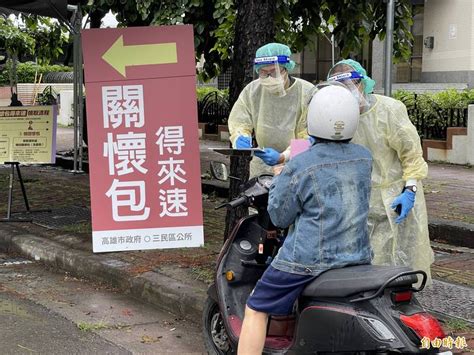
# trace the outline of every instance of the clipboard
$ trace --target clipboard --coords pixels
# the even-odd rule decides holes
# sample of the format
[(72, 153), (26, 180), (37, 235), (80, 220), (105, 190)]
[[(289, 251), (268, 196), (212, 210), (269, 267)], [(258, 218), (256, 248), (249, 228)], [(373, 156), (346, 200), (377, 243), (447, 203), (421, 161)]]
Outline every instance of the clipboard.
[(229, 148), (224, 148), (218, 147), (214, 148), (212, 147), (207, 148), (218, 153), (229, 156), (233, 155), (236, 156), (251, 156), (253, 152), (260, 151), (258, 152), (263, 152), (265, 151), (261, 148), (243, 148), (239, 149)]

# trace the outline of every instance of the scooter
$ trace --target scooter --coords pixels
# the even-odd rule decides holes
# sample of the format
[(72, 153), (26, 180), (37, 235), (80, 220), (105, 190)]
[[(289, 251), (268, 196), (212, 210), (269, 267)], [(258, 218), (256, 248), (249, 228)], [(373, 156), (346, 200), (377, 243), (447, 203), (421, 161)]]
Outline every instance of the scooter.
[[(423, 271), (415, 271), (407, 267), (360, 265), (330, 270), (322, 274), (306, 287), (300, 296), (291, 316), (269, 318), (264, 354), (453, 354), (449, 351), (441, 352), (439, 348), (422, 349), (422, 339), (444, 338), (445, 334), (438, 321), (419, 304), (413, 294), (423, 290), (427, 277)], [(224, 244), (217, 261), (214, 283), (208, 288), (208, 296), (203, 312), (203, 327), (205, 346), (210, 354), (236, 354), (247, 298), (257, 282), (282, 244), (287, 231), (278, 228), (273, 225), (267, 212), (268, 193), (272, 180), (272, 175), (263, 175), (249, 181), (243, 188), (243, 192), (235, 199), (216, 208), (245, 206), (254, 208), (258, 212), (240, 219)], [(416, 287), (419, 275), (421, 280), (420, 286)], [(221, 166), (221, 173), (226, 168)]]

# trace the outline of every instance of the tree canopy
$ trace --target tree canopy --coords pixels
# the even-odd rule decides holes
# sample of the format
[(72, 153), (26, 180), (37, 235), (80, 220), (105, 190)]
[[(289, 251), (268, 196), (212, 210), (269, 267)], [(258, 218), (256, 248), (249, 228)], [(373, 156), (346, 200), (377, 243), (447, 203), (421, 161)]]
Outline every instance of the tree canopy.
[(11, 57), (34, 56), (37, 60), (39, 64), (48, 64), (57, 59), (63, 52), (62, 47), (67, 39), (66, 30), (59, 22), (51, 20), (50, 18), (33, 15), (29, 15), (21, 14), (15, 22), (9, 18), (0, 17), (0, 47), (5, 49), (8, 55)]
[(5, 58), (0, 62), (4, 63), (7, 62), (7, 67), (12, 93), (16, 92), (16, 85), (18, 81), (17, 64), (18, 60), (25, 56), (34, 57), (39, 64), (48, 64), (58, 58), (63, 52), (62, 47), (66, 40), (65, 29), (60, 23), (53, 21), (49, 18), (33, 15), (28, 15), (22, 14), (14, 21), (8, 17), (0, 17), (0, 48), (4, 49), (6, 53)]
[[(197, 56), (204, 54), (206, 61), (204, 65), (203, 78), (213, 77), (230, 66), (233, 55), (236, 50), (234, 39), (239, 6), (244, 3), (251, 8), (258, 9), (258, 1), (230, 0), (164, 0), (160, 1), (148, 0), (99, 0), (94, 2), (93, 9), (104, 13), (110, 10), (117, 14), (117, 19), (122, 26), (133, 26), (179, 24), (193, 24), (195, 29), (195, 44)], [(267, 22), (269, 16), (273, 25), (272, 29), (274, 40), (287, 44), (295, 51), (301, 51), (319, 33), (334, 34), (337, 45), (341, 50), (341, 55), (345, 57), (358, 52), (366, 41), (373, 40), (377, 35), (381, 40), (385, 37), (386, 4), (379, 0), (337, 0), (274, 0), (275, 11), (271, 13), (265, 12), (255, 14), (262, 22)], [(411, 52), (412, 37), (410, 30), (412, 20), (410, 0), (398, 0), (396, 3), (394, 41), (394, 59), (407, 59)], [(255, 30), (255, 36), (262, 35)], [(258, 28), (260, 24), (256, 23), (253, 27)]]

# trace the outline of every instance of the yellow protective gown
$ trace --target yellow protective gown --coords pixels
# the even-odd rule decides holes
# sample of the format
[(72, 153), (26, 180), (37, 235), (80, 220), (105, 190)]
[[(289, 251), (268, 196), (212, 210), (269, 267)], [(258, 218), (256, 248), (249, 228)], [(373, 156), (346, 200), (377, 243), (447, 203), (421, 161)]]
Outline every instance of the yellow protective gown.
[[(315, 85), (295, 77), (294, 83), (286, 91), (286, 95), (282, 97), (270, 93), (261, 86), (258, 79), (251, 82), (241, 92), (229, 115), (228, 124), (232, 145), (235, 146), (235, 142), (239, 135), (251, 136), (254, 130), (258, 146), (262, 148), (270, 147), (276, 149), (279, 153), (285, 152), (285, 156), (288, 158), (291, 139), (304, 138), (308, 137), (307, 131), (306, 108), (311, 90)], [(272, 173), (272, 167), (268, 166), (259, 157), (253, 157), (250, 164), (250, 177), (254, 177), (264, 173)]]
[[(427, 176), (428, 167), (422, 156), (422, 149), (416, 129), (409, 119), (406, 108), (402, 102), (389, 97), (378, 95), (371, 95), (375, 101), (370, 109), (361, 115), (358, 127), (352, 142), (363, 145), (369, 149), (373, 156), (372, 187), (369, 217), (369, 228), (371, 243), (374, 254), (373, 264), (382, 265), (402, 265), (409, 266), (417, 270), (421, 269), (427, 273), (429, 282), (431, 283), (430, 266), (435, 259), (430, 245), (426, 205), (421, 180)], [(391, 207), (393, 200), (398, 196), (409, 179), (418, 179), (415, 204), (405, 220), (400, 225), (395, 223), (396, 214)]]

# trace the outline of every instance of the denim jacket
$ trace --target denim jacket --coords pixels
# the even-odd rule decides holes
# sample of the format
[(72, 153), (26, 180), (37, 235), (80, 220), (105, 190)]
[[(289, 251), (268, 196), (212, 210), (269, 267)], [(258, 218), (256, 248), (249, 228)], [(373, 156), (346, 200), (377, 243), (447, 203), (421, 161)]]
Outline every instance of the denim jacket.
[(285, 166), (280, 175), (275, 177), (270, 188), (268, 211), (272, 221), (277, 227), (286, 228), (290, 226), (288, 234), (272, 264), (274, 268), (291, 273), (316, 276), (325, 270), (351, 265), (370, 263), (372, 255), (369, 240), (367, 220), (369, 208), (372, 162), (371, 154), (365, 147), (351, 143), (320, 142), (315, 144), (308, 150), (292, 158)]

